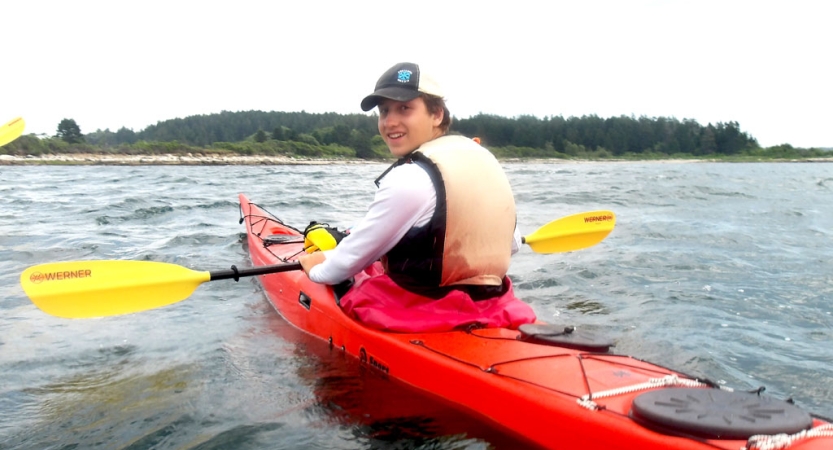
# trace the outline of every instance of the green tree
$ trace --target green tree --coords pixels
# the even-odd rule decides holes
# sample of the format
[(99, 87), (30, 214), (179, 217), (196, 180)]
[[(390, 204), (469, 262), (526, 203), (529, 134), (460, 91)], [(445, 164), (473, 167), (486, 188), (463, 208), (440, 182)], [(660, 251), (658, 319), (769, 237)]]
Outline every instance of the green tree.
[(305, 133), (301, 133), (295, 136), (295, 141), (304, 143), (308, 144), (312, 146), (321, 146), (320, 142), (313, 136)]
[(286, 140), (289, 141), (293, 141), (297, 139), (298, 134), (295, 130), (291, 128), (287, 128), (284, 135)]
[(709, 123), (708, 126), (702, 129), (700, 137), (700, 144), (699, 155), (710, 155), (714, 154), (717, 149), (715, 138), (715, 128)]
[(57, 128), (57, 133), (56, 137), (58, 137), (70, 144), (80, 143), (84, 142), (84, 138), (79, 127), (74, 119), (63, 119), (59, 124)]
[(349, 145), (351, 136), (351, 129), (343, 124), (338, 124), (333, 128), (332, 137), (332, 142), (341, 145)]
[(254, 136), (254, 140), (259, 143), (263, 143), (267, 140), (267, 136), (265, 132), (261, 129), (258, 129)]
[(123, 143), (132, 144), (138, 141), (137, 140), (136, 133), (131, 129), (127, 129), (125, 126), (116, 131), (116, 139), (117, 143)]
[(278, 141), (284, 140), (284, 130), (282, 126), (275, 126), (273, 130), (271, 135), (271, 139)]
[(371, 136), (368, 134), (358, 130), (352, 130), (349, 140), (349, 147), (354, 149), (358, 158), (365, 159), (372, 159), (380, 157), (372, 150), (371, 143)]

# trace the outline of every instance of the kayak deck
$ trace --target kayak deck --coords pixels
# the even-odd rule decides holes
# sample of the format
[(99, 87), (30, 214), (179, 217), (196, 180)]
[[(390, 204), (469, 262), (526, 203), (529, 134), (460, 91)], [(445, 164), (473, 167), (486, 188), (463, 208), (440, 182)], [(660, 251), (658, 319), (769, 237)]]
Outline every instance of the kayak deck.
[[(333, 288), (311, 282), (301, 270), (259, 276), (270, 303), (287, 321), (303, 331), (327, 341), (333, 350), (349, 354), (380, 373), (452, 402), (491, 422), (544, 448), (582, 447), (587, 448), (615, 448), (740, 449), (747, 446), (747, 438), (721, 439), (724, 430), (706, 427), (705, 431), (687, 426), (691, 420), (670, 412), (670, 422), (664, 419), (664, 412), (657, 412), (657, 403), (669, 403), (665, 398), (635, 409), (635, 400), (645, 393), (673, 387), (690, 389), (682, 392), (684, 402), (690, 390), (723, 392), (707, 380), (698, 380), (675, 371), (627, 356), (531, 342), (522, 331), (498, 328), (482, 328), (436, 333), (393, 333), (367, 328), (345, 315), (340, 308)], [(241, 193), (240, 206), (247, 231), (249, 252), (254, 266), (296, 261), (304, 251), (300, 232), (251, 202)], [(774, 408), (768, 400), (764, 406), (752, 406), (755, 425), (751, 429), (801, 431), (824, 432), (827, 423), (779, 400)], [(833, 432), (829, 436), (798, 439), (788, 448), (799, 449), (833, 448)], [(783, 409), (796, 416), (795, 423), (788, 424), (775, 409)], [(742, 401), (758, 399), (742, 397)], [(726, 409), (721, 403), (716, 409)]]

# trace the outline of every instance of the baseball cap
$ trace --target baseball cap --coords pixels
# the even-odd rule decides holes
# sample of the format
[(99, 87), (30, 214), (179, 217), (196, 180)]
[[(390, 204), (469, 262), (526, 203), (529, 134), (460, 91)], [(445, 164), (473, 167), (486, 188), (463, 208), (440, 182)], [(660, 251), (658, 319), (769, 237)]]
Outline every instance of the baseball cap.
[(410, 101), (417, 97), (419, 93), (423, 93), (439, 97), (444, 97), (441, 89), (434, 79), (422, 71), (417, 64), (405, 62), (396, 64), (387, 70), (377, 81), (374, 92), (363, 99), (361, 105), (362, 111), (368, 111), (378, 105), (380, 99), (385, 98), (400, 101)]

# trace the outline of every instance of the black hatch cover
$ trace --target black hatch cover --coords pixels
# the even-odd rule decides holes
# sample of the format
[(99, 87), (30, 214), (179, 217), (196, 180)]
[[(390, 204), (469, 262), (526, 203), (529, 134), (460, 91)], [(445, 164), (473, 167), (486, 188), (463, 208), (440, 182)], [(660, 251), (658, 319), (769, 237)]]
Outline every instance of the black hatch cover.
[(659, 389), (641, 394), (635, 398), (632, 404), (631, 417), (646, 426), (672, 433), (682, 433), (710, 439), (745, 439), (758, 434), (769, 435), (782, 433), (793, 434), (812, 427), (812, 418), (808, 413), (789, 403), (754, 393), (728, 391), (724, 390), (680, 387)]
[(581, 350), (584, 351), (605, 353), (608, 352), (610, 347), (615, 345), (612, 341), (605, 337), (586, 331), (577, 329), (574, 327), (566, 327), (547, 324), (524, 324), (518, 328), (521, 333), (520, 339), (526, 341), (541, 344), (550, 345)]

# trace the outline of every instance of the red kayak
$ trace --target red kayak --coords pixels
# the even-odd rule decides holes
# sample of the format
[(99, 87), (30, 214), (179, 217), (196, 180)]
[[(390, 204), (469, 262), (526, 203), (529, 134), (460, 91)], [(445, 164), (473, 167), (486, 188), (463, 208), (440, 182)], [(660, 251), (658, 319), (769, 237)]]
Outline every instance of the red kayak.
[[(479, 417), (544, 448), (625, 449), (833, 449), (833, 425), (785, 401), (755, 393), (730, 391), (713, 383), (611, 351), (609, 342), (571, 328), (538, 323), (521, 326), (518, 330), (499, 328), (479, 328), (439, 333), (391, 333), (368, 328), (344, 314), (338, 304), (338, 288), (312, 283), (295, 263), (293, 270), (259, 276), (269, 301), (286, 320), (298, 328), (329, 343), (332, 351), (348, 353), (372, 369), (453, 403)], [(304, 252), (302, 233), (240, 195), (240, 207), (246, 226), (250, 256), (255, 267), (293, 263)]]

